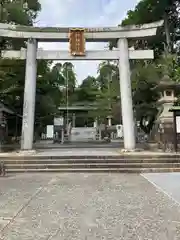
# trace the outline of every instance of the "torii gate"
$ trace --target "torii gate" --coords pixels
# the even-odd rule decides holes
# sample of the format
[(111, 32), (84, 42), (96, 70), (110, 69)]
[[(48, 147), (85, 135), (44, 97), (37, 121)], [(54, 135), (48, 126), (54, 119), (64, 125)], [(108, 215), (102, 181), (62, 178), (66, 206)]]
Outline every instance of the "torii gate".
[[(0, 36), (8, 38), (18, 38), (27, 40), (27, 49), (22, 49), (19, 51), (2, 51), (0, 55), (4, 58), (26, 59), (26, 67), (25, 80), (24, 97), (23, 116), (22, 133), (21, 150), (32, 150), (33, 146), (34, 126), (35, 99), (36, 89), (37, 63), (37, 59), (56, 60), (66, 60), (70, 61), (75, 60), (119, 60), (120, 83), (122, 115), (124, 132), (124, 148), (128, 150), (134, 150), (136, 146), (135, 137), (133, 111), (132, 97), (130, 75), (130, 70), (129, 59), (153, 59), (154, 55), (153, 50), (132, 50), (128, 49), (128, 39), (140, 39), (150, 37), (156, 35), (157, 28), (163, 25), (163, 21), (159, 21), (154, 23), (121, 27), (89, 28), (80, 29), (64, 28), (44, 28), (5, 24), (0, 24)], [(118, 49), (113, 51), (103, 50), (85, 51), (85, 42), (108, 42), (111, 40), (117, 40)], [(53, 51), (38, 49), (37, 41), (50, 42), (70, 42), (70, 51), (61, 51), (57, 50)]]

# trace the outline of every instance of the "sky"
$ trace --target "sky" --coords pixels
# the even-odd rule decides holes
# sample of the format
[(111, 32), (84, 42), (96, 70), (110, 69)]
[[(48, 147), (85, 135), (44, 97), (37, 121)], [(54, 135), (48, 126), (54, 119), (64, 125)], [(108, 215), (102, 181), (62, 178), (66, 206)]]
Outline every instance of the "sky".
[[(40, 0), (42, 6), (42, 10), (37, 20), (36, 25), (41, 26), (48, 27), (52, 26), (59, 27), (112, 27), (119, 25), (124, 18), (125, 18), (127, 11), (134, 8), (138, 1), (139, 0), (123, 0), (125, 1), (117, 0)], [(99, 61), (73, 61), (78, 82), (79, 83), (89, 75), (96, 76), (98, 67)], [(39, 43), (39, 47), (48, 50), (68, 50), (68, 43)], [(99, 49), (104, 49), (107, 45), (107, 43), (86, 43), (86, 49), (91, 50)]]

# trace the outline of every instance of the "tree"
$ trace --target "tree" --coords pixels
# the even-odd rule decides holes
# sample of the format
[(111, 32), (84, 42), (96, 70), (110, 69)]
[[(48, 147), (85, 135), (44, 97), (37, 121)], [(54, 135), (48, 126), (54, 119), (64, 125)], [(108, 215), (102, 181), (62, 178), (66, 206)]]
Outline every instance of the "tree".
[[(25, 61), (12, 59), (4, 59), (0, 58), (0, 83), (1, 101), (2, 101), (9, 106), (13, 106), (13, 110), (18, 114), (22, 115), (23, 102), (24, 90), (25, 68)], [(22, 3), (22, 1), (14, 0), (15, 1), (6, 0), (1, 3), (0, 20), (3, 22), (17, 24), (28, 25), (32, 25), (35, 19), (41, 8), (41, 6), (38, 0), (29, 0), (27, 3), (29, 4), (25, 7)], [(1, 49), (6, 49), (7, 47), (11, 49), (19, 49), (22, 47), (26, 46), (26, 44), (22, 39), (22, 41), (14, 39), (6, 39), (1, 38)], [(49, 69), (49, 62), (45, 61), (39, 61), (38, 66), (38, 72), (44, 77)], [(41, 90), (45, 88), (45, 86), (42, 87), (42, 83), (38, 77), (37, 82), (37, 98), (35, 99), (40, 99), (40, 95)], [(40, 101), (41, 103), (41, 110), (44, 101)], [(39, 107), (37, 105), (37, 110)]]
[(68, 86), (69, 93), (73, 93), (75, 89), (76, 85), (76, 76), (74, 70), (74, 65), (70, 62), (65, 62), (62, 67), (62, 73), (65, 80), (65, 82)]
[(179, 59), (177, 55), (178, 54), (164, 54), (156, 61), (157, 65), (158, 72), (162, 80), (163, 79), (169, 80), (175, 82), (179, 82), (180, 80), (180, 70)]
[(116, 62), (112, 61), (105, 61), (100, 64), (98, 69), (98, 73), (97, 80), (100, 90), (100, 98), (98, 99), (99, 109), (102, 109), (101, 105), (102, 107), (103, 105), (104, 113), (103, 115), (102, 113), (102, 117), (107, 118), (108, 116), (112, 116), (113, 122), (117, 124), (121, 121), (119, 112), (120, 110), (120, 101), (119, 103), (120, 95), (119, 74), (119, 70)]
[[(177, 41), (177, 33), (179, 30), (179, 15), (178, 11), (180, 4), (180, 0), (171, 0), (173, 1), (165, 0), (141, 0), (136, 6), (134, 10), (128, 11), (127, 16), (121, 23), (123, 26), (130, 25), (138, 25), (146, 23), (150, 23), (155, 21), (164, 20), (164, 27), (159, 30), (157, 36), (152, 39), (144, 40), (132, 41), (130, 44), (137, 48), (146, 48), (155, 49), (156, 57), (162, 54), (165, 49), (168, 52), (172, 52), (175, 45), (174, 45)], [(111, 47), (116, 45), (114, 43), (110, 43)]]
[(35, 117), (36, 127), (38, 128), (44, 126), (48, 124), (52, 124), (53, 118), (57, 113), (59, 105), (60, 105), (60, 100), (62, 97), (62, 92), (60, 87), (62, 83), (63, 84), (64, 80), (61, 75), (57, 70), (58, 65), (51, 68), (51, 62), (47, 62), (47, 61), (42, 60), (38, 62), (38, 74), (37, 80), (36, 101), (36, 106), (35, 110), (36, 112)]
[[(30, 0), (26, 1), (27, 4), (24, 3), (24, 1), (18, 0), (12, 0), (14, 1), (8, 0), (3, 0), (1, 1), (0, 14), (0, 21), (6, 23), (16, 24), (25, 25), (30, 25), (32, 26), (37, 16), (41, 9), (41, 5), (38, 0)], [(21, 48), (21, 47), (25, 47), (25, 43), (24, 40), (10, 39), (6, 39), (1, 38), (0, 44), (1, 48), (4, 48), (9, 47), (9, 48), (13, 47), (13, 49), (17, 50)]]
[(92, 76), (86, 76), (88, 77), (84, 79), (82, 83), (77, 90), (77, 97), (78, 95), (77, 100), (80, 102), (87, 102), (92, 103), (96, 101), (97, 97), (97, 96), (99, 93), (99, 91), (97, 83), (96, 78), (95, 78)]
[(88, 115), (89, 115), (90, 118), (99, 118), (100, 122), (104, 122), (109, 115), (113, 115), (114, 119), (116, 119), (115, 123), (119, 123), (120, 118), (117, 119), (116, 109), (117, 109), (115, 106), (117, 103), (119, 107), (119, 73), (117, 65), (113, 62), (107, 61), (109, 62), (101, 62), (98, 68), (98, 75), (95, 79), (95, 77), (89, 76), (85, 79), (76, 91), (77, 96), (77, 100), (85, 105), (92, 105), (98, 109), (95, 111), (89, 111)]
[(158, 91), (157, 88), (158, 83), (160, 80), (160, 76), (157, 68), (155, 64), (153, 63), (146, 64), (143, 62), (136, 64), (132, 70), (131, 77), (132, 81), (133, 101), (134, 108), (136, 117), (136, 120), (140, 122), (140, 126), (142, 130), (146, 133), (150, 133), (150, 132), (152, 128), (158, 112), (158, 109), (157, 102), (160, 96)]
[[(179, 83), (180, 79), (180, 68), (177, 55), (171, 54), (165, 54), (155, 61), (147, 64), (146, 62), (140, 62), (133, 66), (131, 77), (132, 78), (133, 100), (136, 115), (136, 119), (141, 122), (140, 123), (141, 128), (148, 134), (152, 128), (157, 115), (159, 111), (158, 106), (158, 101), (160, 97), (160, 91), (158, 87), (160, 83), (165, 81), (170, 83), (172, 82)], [(177, 90), (177, 94), (179, 94), (179, 90)]]

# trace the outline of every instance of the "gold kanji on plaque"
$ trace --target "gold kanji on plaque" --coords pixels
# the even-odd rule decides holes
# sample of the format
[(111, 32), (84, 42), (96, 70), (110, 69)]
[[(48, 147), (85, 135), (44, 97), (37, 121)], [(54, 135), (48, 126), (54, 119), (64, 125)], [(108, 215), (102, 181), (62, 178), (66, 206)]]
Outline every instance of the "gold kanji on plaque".
[(85, 38), (84, 34), (85, 30), (83, 29), (79, 29), (75, 28), (77, 29), (70, 29), (69, 37), (70, 51), (71, 55), (76, 56), (84, 56), (85, 54)]

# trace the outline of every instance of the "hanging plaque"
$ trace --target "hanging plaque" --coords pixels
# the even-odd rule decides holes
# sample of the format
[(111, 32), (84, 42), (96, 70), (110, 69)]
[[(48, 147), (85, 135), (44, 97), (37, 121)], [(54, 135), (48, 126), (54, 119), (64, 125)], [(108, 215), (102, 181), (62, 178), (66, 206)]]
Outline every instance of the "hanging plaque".
[(74, 28), (76, 29), (70, 29), (69, 37), (70, 51), (71, 55), (76, 56), (84, 56), (85, 54), (85, 36), (84, 34), (85, 30), (83, 29), (78, 29)]

